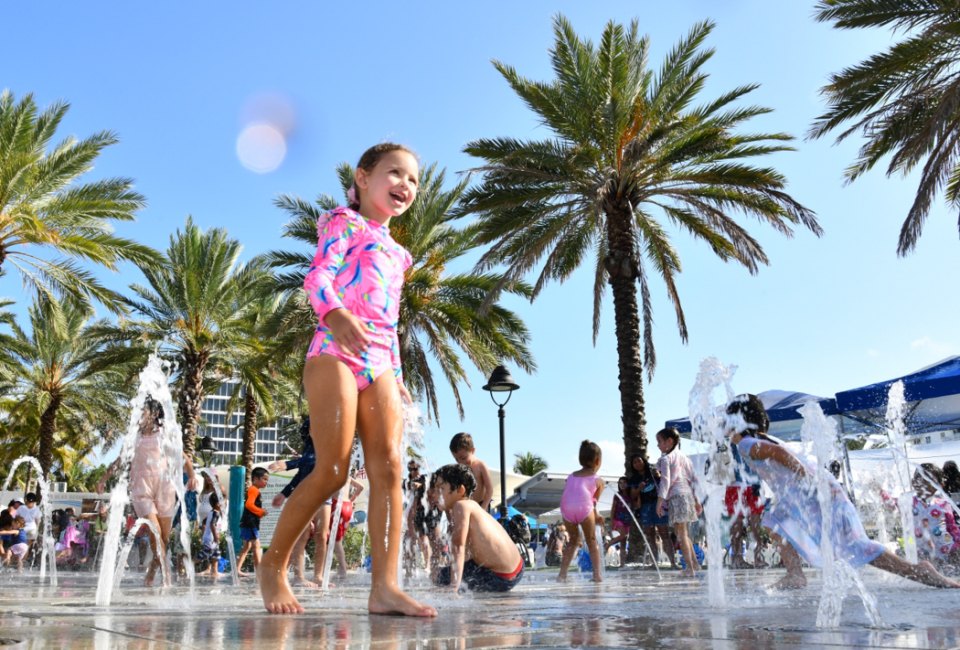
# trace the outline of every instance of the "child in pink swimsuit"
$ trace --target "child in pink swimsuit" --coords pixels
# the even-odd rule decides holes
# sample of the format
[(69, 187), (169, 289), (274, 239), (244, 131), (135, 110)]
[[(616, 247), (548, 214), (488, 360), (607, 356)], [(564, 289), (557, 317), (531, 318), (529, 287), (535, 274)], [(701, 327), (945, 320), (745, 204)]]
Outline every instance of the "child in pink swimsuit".
[(268, 612), (282, 614), (303, 612), (286, 579), (292, 548), (320, 505), (346, 482), (355, 433), (362, 443), (370, 485), (369, 537), (380, 541), (372, 546), (370, 613), (436, 616), (436, 610), (413, 599), (397, 584), (403, 500), (400, 480), (402, 423), (401, 400), (411, 401), (402, 381), (397, 330), (400, 297), (405, 272), (412, 257), (390, 237), (389, 223), (412, 205), (420, 179), (417, 158), (402, 145), (386, 143), (370, 148), (362, 155), (355, 170), (349, 208), (339, 208), (318, 219), (318, 249), (303, 286), (318, 318), (318, 327), (307, 353), (303, 381), (310, 411), (310, 435), (317, 453), (315, 466), (285, 502), (270, 545), (262, 559), (258, 575), (263, 602)]
[[(400, 294), (405, 271), (411, 264), (411, 255), (391, 238), (388, 227), (366, 219), (357, 211), (341, 206), (327, 214), (318, 224), (319, 246), (303, 285), (320, 323), (307, 352), (307, 358), (323, 354), (332, 355), (346, 364), (356, 378), (358, 390), (362, 391), (379, 376), (392, 370), (398, 381), (402, 381), (397, 330)], [(360, 320), (367, 331), (368, 346), (358, 353), (346, 350), (337, 344), (324, 319), (331, 310), (342, 309), (349, 304), (351, 313)]]
[(579, 533), (578, 526), (582, 526), (583, 536), (588, 548), (593, 568), (593, 581), (598, 582), (602, 581), (600, 570), (601, 555), (596, 534), (597, 516), (595, 505), (604, 488), (604, 481), (597, 476), (601, 461), (601, 451), (598, 445), (585, 439), (581, 444), (579, 452), (579, 461), (582, 467), (568, 476), (561, 499), (560, 508), (565, 526), (570, 535), (570, 543), (564, 548), (558, 581), (565, 581), (569, 566), (575, 553), (579, 548)]

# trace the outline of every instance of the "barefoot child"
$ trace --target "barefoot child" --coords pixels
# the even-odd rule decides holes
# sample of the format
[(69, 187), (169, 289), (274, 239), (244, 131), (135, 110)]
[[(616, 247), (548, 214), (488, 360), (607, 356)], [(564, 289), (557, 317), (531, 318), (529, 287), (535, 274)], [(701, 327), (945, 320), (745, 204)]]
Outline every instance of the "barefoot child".
[[(740, 395), (727, 405), (727, 425), (733, 444), (737, 445), (740, 455), (770, 488), (777, 501), (763, 513), (762, 525), (769, 530), (774, 541), (781, 543), (781, 556), (788, 573), (773, 588), (787, 589), (807, 586), (801, 567), (801, 558), (813, 566), (820, 566), (821, 510), (814, 484), (817, 468), (802, 461), (791, 452), (766, 436), (769, 420), (762, 403), (756, 395)], [(854, 506), (839, 483), (830, 477), (833, 523), (830, 534), (835, 556), (856, 567), (868, 564), (903, 577), (935, 587), (960, 588), (960, 583), (939, 574), (929, 562), (923, 561), (915, 565), (887, 550), (883, 545), (868, 538)]]
[(657, 467), (661, 475), (656, 510), (657, 516), (663, 516), (664, 512), (668, 512), (670, 525), (674, 527), (678, 545), (686, 565), (682, 574), (693, 577), (700, 567), (693, 550), (688, 531), (688, 525), (696, 521), (702, 511), (701, 505), (696, 497), (694, 490), (696, 479), (692, 463), (679, 449), (680, 441), (679, 432), (673, 428), (666, 428), (657, 433), (656, 440), (662, 455), (658, 462)]
[(619, 543), (620, 568), (626, 566), (626, 548), (632, 521), (629, 505), (631, 503), (629, 486), (627, 477), (623, 476), (618, 479), (618, 497), (613, 498), (611, 512), (611, 524), (613, 535), (606, 544), (606, 550)]
[(561, 514), (570, 539), (563, 552), (558, 581), (565, 581), (569, 567), (574, 555), (580, 548), (578, 526), (582, 527), (583, 537), (587, 545), (591, 560), (594, 582), (602, 582), (602, 577), (600, 572), (602, 558), (597, 537), (596, 525), (598, 517), (595, 506), (604, 488), (604, 481), (597, 476), (602, 459), (601, 448), (595, 443), (584, 439), (581, 444), (578, 458), (582, 468), (574, 472), (567, 477), (560, 504)]
[(361, 156), (348, 197), (351, 205), (334, 209), (318, 219), (318, 248), (303, 285), (319, 322), (308, 350), (303, 381), (310, 412), (310, 434), (317, 452), (316, 467), (286, 501), (260, 571), (260, 587), (265, 608), (272, 613), (299, 613), (303, 611), (286, 578), (292, 547), (319, 507), (346, 482), (355, 432), (360, 437), (370, 484), (368, 523), (372, 544), (371, 589), (367, 604), (370, 612), (435, 617), (436, 609), (418, 602), (402, 591), (397, 581), (402, 528), (401, 458), (402, 401), (411, 401), (402, 379), (397, 330), (400, 295), (406, 269), (413, 263), (410, 254), (390, 237), (389, 222), (404, 213), (414, 201), (419, 183), (419, 165), (413, 153), (399, 144), (380, 144), (369, 149)]
[[(326, 565), (326, 553), (328, 546), (332, 502), (328, 499), (319, 507), (311, 522), (304, 530), (293, 547), (292, 553), (294, 580), (294, 584), (315, 589), (320, 587), (323, 569)], [(273, 508), (281, 508), (283, 504), (305, 477), (313, 471), (316, 461), (316, 455), (310, 432), (309, 416), (306, 416), (301, 423), (299, 434), (301, 438), (301, 455), (294, 459), (273, 461), (267, 468), (271, 472), (297, 469), (296, 475), (273, 497), (272, 504)], [(307, 579), (305, 571), (305, 554), (307, 545), (312, 537), (314, 543), (313, 580)]]
[[(153, 532), (148, 533), (153, 558), (145, 575), (144, 585), (153, 586), (156, 572), (161, 569), (161, 562), (166, 562), (166, 552), (177, 504), (176, 482), (182, 481), (183, 472), (188, 475), (186, 490), (196, 490), (197, 481), (192, 462), (187, 454), (179, 450), (179, 432), (175, 436), (174, 446), (168, 450), (162, 434), (170, 434), (163, 404), (151, 396), (147, 396), (144, 401), (134, 450), (129, 469), (130, 500), (137, 517), (150, 520), (153, 524), (147, 531), (159, 530), (159, 537), (155, 538)], [(123, 465), (121, 454), (111, 465), (98, 483), (97, 492), (102, 493), (106, 483)], [(178, 452), (182, 458), (177, 458)]]
[(219, 578), (220, 540), (219, 524), (221, 517), (219, 497), (213, 491), (209, 496), (208, 501), (210, 509), (205, 518), (202, 539), (202, 545), (197, 557), (198, 563), (210, 562), (210, 574), (215, 581)]
[(2, 546), (3, 565), (9, 565), (12, 559), (16, 558), (18, 571), (22, 571), (24, 562), (28, 549), (28, 544), (24, 518), (18, 515), (13, 518), (6, 510), (0, 514), (0, 542)]
[(479, 504), (484, 511), (489, 512), (493, 493), (493, 486), (488, 467), (483, 461), (476, 457), (474, 443), (470, 434), (462, 432), (455, 435), (452, 439), (449, 446), (454, 459), (458, 463), (469, 467), (477, 482), (477, 489), (471, 498)]
[(436, 583), (443, 586), (449, 585), (456, 592), (464, 585), (472, 591), (510, 591), (523, 577), (524, 563), (516, 546), (502, 526), (470, 498), (476, 487), (476, 481), (468, 466), (461, 464), (450, 464), (442, 467), (436, 471), (441, 509), (446, 513), (451, 527), (450, 566), (438, 569)]
[(262, 556), (262, 551), (259, 538), (260, 521), (267, 512), (262, 506), (261, 490), (267, 485), (269, 477), (267, 469), (262, 467), (255, 467), (251, 474), (251, 484), (247, 489), (243, 512), (240, 521), (240, 536), (243, 543), (240, 554), (237, 559), (237, 567), (240, 575), (245, 575), (241, 571), (248, 552), (253, 551), (253, 558), (254, 572), (258, 569)]

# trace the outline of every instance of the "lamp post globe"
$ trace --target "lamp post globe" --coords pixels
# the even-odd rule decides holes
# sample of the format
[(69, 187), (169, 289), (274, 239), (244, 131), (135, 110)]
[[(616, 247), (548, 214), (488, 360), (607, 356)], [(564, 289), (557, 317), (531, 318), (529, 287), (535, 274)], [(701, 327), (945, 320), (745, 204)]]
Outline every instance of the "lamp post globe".
[(211, 457), (219, 451), (217, 446), (210, 435), (202, 437), (197, 450), (204, 462), (205, 468), (210, 466)]
[[(505, 413), (504, 406), (509, 402), (512, 392), (519, 389), (519, 385), (515, 383), (509, 371), (502, 365), (498, 365), (493, 370), (487, 383), (482, 388), (490, 393), (491, 399), (498, 406), (500, 457), (500, 477), (501, 499), (499, 510), (501, 524), (505, 523), (507, 519), (505, 464)], [(506, 397), (498, 402), (497, 396), (505, 393)]]

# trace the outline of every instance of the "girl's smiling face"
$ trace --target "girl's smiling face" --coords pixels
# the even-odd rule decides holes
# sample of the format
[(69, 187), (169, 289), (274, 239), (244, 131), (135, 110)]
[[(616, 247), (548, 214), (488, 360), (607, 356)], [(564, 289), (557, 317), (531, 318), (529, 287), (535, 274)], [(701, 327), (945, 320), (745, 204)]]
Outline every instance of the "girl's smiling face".
[(360, 194), (361, 212), (365, 217), (384, 223), (389, 219), (403, 214), (414, 201), (418, 189), (419, 169), (417, 158), (407, 151), (397, 150), (384, 154), (370, 171), (359, 167), (355, 172), (355, 181)]

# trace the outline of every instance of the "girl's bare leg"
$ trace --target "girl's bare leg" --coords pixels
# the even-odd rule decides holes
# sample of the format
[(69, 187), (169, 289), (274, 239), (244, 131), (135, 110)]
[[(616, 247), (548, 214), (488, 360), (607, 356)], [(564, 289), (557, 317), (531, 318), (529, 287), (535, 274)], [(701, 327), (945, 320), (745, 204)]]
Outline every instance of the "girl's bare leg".
[(353, 438), (356, 428), (357, 398), (356, 380), (348, 368), (334, 357), (323, 355), (307, 359), (304, 373), (304, 383), (310, 411), (311, 435), (317, 454), (316, 468), (305, 477), (284, 505), (274, 533), (271, 545), (263, 555), (259, 570), (260, 591), (265, 607), (269, 613), (302, 613), (303, 609), (293, 594), (287, 579), (287, 571), (293, 546), (323, 502), (346, 481)]
[(291, 556), (294, 570), (294, 584), (301, 585), (310, 588), (317, 588), (318, 584), (306, 578), (305, 571), (305, 549), (310, 537), (309, 525), (301, 534), (293, 548)]
[[(644, 537), (647, 541), (646, 545), (642, 538), (637, 541), (643, 548), (641, 557), (646, 557), (649, 555), (651, 562), (655, 565), (659, 565), (659, 555), (657, 541), (657, 530), (655, 526), (650, 526), (641, 528)], [(648, 551), (647, 547), (648, 543), (650, 547)], [(664, 544), (664, 550), (666, 550), (666, 545)]]
[(663, 550), (668, 556), (672, 570), (678, 568), (676, 561), (676, 549), (671, 536), (669, 525), (657, 525), (656, 528), (661, 540)]
[(780, 556), (787, 570), (787, 574), (783, 578), (772, 585), (773, 589), (783, 590), (792, 589), (800, 589), (806, 587), (807, 581), (803, 573), (802, 568), (801, 560), (797, 552), (790, 543), (771, 531), (770, 535), (773, 542), (779, 544)]
[[(149, 520), (155, 525), (160, 534), (160, 539), (156, 539), (152, 531), (152, 529), (148, 536), (153, 557), (146, 573), (144, 582), (145, 586), (153, 586), (156, 573), (161, 567), (161, 563), (166, 561), (166, 542), (169, 538), (172, 525), (172, 517), (159, 517), (154, 514), (145, 518)], [(165, 587), (168, 580), (164, 580)]]
[(592, 582), (602, 582), (601, 564), (603, 557), (600, 551), (597, 536), (596, 518), (593, 512), (581, 523), (583, 530), (583, 534), (591, 560), (592, 568)]
[(687, 529), (687, 523), (677, 523), (675, 526), (678, 544), (686, 564), (686, 568), (683, 572), (683, 575), (692, 576), (701, 568), (694, 553)]
[(359, 395), (357, 407), (357, 430), (362, 444), (370, 486), (368, 522), (372, 561), (372, 579), (368, 607), (371, 613), (393, 613), (414, 616), (437, 616), (434, 607), (420, 603), (402, 591), (398, 583), (398, 571), (402, 532), (403, 504), (401, 484), (402, 460), (401, 450), (402, 436), (402, 419), (400, 394), (394, 374), (390, 372), (378, 378)]
[(431, 548), (429, 538), (424, 534), (418, 535), (421, 552), (424, 559), (424, 566), (429, 573), (432, 559), (431, 556)]
[(577, 524), (564, 520), (564, 524), (569, 535), (569, 540), (563, 550), (560, 569), (557, 580), (561, 582), (566, 580), (569, 567), (573, 557), (579, 549), (579, 529)]
[(960, 583), (940, 574), (929, 561), (922, 561), (916, 564), (911, 563), (889, 551), (885, 551), (869, 564), (899, 576), (927, 585), (939, 588), (960, 588)]
[(314, 581), (319, 585), (322, 581), (324, 568), (326, 565), (326, 554), (328, 545), (330, 530), (331, 506), (325, 502), (320, 507), (314, 518), (314, 533), (313, 537), (315, 546), (314, 565)]
[(336, 541), (334, 548), (335, 556), (338, 563), (338, 570), (337, 574), (340, 581), (345, 581), (347, 577), (347, 563), (345, 554), (345, 550), (341, 541)]

